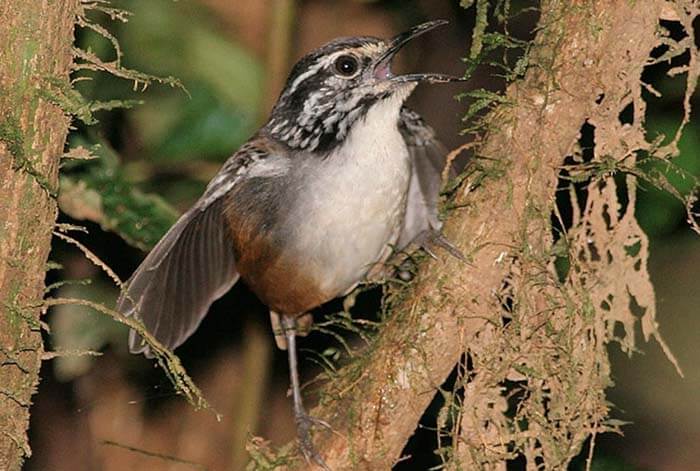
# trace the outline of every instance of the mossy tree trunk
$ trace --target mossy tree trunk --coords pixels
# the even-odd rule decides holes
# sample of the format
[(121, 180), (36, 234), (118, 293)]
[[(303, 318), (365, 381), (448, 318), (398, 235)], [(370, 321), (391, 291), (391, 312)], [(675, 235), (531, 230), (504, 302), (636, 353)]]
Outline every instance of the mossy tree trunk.
[(69, 89), (69, 74), (73, 60), (72, 51), (75, 16), (80, 0), (2, 0), (0, 4), (0, 469), (10, 471), (19, 470), (30, 451), (26, 434), (32, 397), (36, 390), (43, 351), (41, 339), (41, 303), (52, 231), (57, 216), (56, 193), (58, 185), (58, 169), (70, 121), (60, 108), (51, 103), (46, 92), (48, 83)]

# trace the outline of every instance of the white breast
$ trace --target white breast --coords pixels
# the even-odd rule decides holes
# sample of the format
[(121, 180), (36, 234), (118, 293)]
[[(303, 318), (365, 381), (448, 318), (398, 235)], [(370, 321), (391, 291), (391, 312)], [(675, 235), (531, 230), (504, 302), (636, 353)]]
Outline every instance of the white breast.
[(309, 182), (308, 187), (299, 190), (305, 195), (297, 212), (297, 230), (294, 244), (309, 264), (309, 273), (317, 273), (322, 289), (337, 296), (349, 290), (362, 280), (370, 268), (387, 257), (398, 238), (406, 206), (406, 199), (411, 172), (408, 149), (397, 127), (399, 111), (405, 96), (400, 95), (379, 102), (369, 109), (364, 119), (355, 124), (343, 144), (323, 161), (304, 170), (310, 173), (304, 180)]

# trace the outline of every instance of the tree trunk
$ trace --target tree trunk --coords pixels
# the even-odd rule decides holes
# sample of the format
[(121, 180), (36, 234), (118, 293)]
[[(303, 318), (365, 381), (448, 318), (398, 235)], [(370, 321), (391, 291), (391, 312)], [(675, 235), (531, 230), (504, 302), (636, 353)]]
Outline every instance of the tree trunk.
[[(616, 320), (634, 328), (629, 298), (633, 296), (647, 310), (649, 335), (654, 336), (653, 291), (646, 273), (646, 239), (634, 220), (634, 180), (629, 177), (627, 206), (618, 203), (612, 170), (590, 178), (588, 202), (574, 202), (574, 228), (567, 235), (571, 269), (565, 281), (559, 281), (554, 267), (552, 217), (556, 216), (555, 201), (560, 170), (567, 155), (575, 155), (582, 127), (587, 123), (596, 128), (594, 167), (607, 159), (634, 164), (635, 151), (652, 149), (644, 139), (644, 104), (641, 98), (641, 73), (659, 39), (659, 20), (664, 7), (684, 17), (684, 27), (690, 24), (680, 6), (689, 2), (602, 0), (576, 1), (542, 0), (538, 33), (530, 51), (527, 74), (507, 89), (506, 102), (487, 117), (488, 129), (476, 150), (479, 179), (470, 178), (459, 188), (454, 211), (446, 223), (445, 234), (473, 259), (469, 266), (449, 257), (425, 263), (409, 293), (392, 303), (391, 315), (370, 350), (347, 366), (323, 388), (321, 404), (312, 414), (331, 423), (335, 433), (319, 432), (317, 447), (332, 470), (391, 469), (426, 409), (452, 370), (461, 363), (463, 393), (453, 394), (454, 410), (443, 409), (442, 426), (454, 420), (448, 450), (441, 450), (449, 469), (505, 469), (505, 461), (523, 453), (532, 469), (562, 469), (592, 435), (615, 427), (605, 425), (608, 409), (604, 392), (610, 384), (606, 347)], [(630, 103), (635, 109), (634, 123), (622, 125), (619, 112)], [(503, 392), (514, 383), (524, 394), (507, 397)], [(633, 242), (638, 243), (639, 254), (623, 253)], [(636, 287), (624, 278), (640, 275)], [(521, 401), (513, 412), (514, 397)], [(588, 232), (573, 232), (584, 225)]]
[(58, 170), (70, 120), (60, 108), (49, 101), (48, 84), (68, 90), (71, 65), (74, 26), (79, 0), (1, 0), (0, 8), (0, 469), (10, 471), (19, 470), (30, 451), (27, 438), (31, 400), (38, 384), (42, 353), (40, 312), (52, 230), (57, 216), (56, 193), (58, 186)]

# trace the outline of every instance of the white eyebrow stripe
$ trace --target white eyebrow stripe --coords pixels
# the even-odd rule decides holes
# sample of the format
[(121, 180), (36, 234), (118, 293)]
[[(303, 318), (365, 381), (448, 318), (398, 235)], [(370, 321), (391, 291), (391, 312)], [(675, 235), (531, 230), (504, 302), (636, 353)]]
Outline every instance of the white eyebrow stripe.
[[(339, 50), (328, 56), (320, 57), (309, 69), (298, 76), (290, 86), (286, 95), (290, 95), (296, 91), (300, 84), (310, 77), (316, 74), (319, 70), (328, 66), (337, 58), (342, 55), (352, 54), (360, 59), (362, 54), (359, 54), (360, 51), (367, 50), (367, 46), (360, 47), (344, 50)], [(373, 48), (377, 47), (372, 45)]]
[(311, 66), (308, 70), (299, 75), (290, 86), (287, 92), (287, 95), (291, 95), (298, 87), (301, 83), (311, 76), (315, 75), (318, 71), (324, 64), (321, 62), (317, 62)]

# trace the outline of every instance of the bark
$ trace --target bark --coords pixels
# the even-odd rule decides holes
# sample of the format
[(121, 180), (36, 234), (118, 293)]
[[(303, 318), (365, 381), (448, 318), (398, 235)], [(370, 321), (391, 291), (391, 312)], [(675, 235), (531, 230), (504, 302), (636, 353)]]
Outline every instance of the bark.
[[(557, 172), (565, 157), (574, 151), (582, 125), (595, 114), (603, 97), (618, 97), (627, 91), (629, 70), (640, 71), (657, 39), (658, 18), (666, 2), (659, 1), (631, 2), (624, 0), (542, 1), (538, 33), (530, 57), (530, 66), (524, 78), (507, 89), (508, 104), (494, 111), (488, 120), (492, 127), (479, 145), (478, 156), (498, 162), (472, 192), (473, 181), (466, 181), (457, 195), (457, 207), (446, 223), (445, 234), (474, 260), (470, 266), (448, 257), (424, 264), (410, 294), (392, 309), (392, 314), (368, 355), (350, 365), (325, 387), (322, 403), (312, 414), (331, 423), (336, 433), (320, 433), (316, 445), (332, 470), (391, 469), (433, 397), (467, 349), (492, 350), (498, 346), (496, 325), (500, 325), (501, 301), (495, 296), (512, 273), (512, 257), (515, 252), (547, 250), (552, 234), (546, 235), (557, 185)], [(488, 436), (470, 437), (469, 430), (461, 430), (460, 443), (454, 443), (453, 467), (478, 468), (478, 463), (471, 461), (475, 440), (492, 443)], [(461, 426), (489, 419), (494, 410), (506, 406), (495, 401), (481, 409), (475, 406), (473, 420), (464, 420)], [(589, 433), (584, 430), (573, 443), (575, 454)], [(538, 223), (528, 224), (527, 213), (544, 215)], [(508, 448), (500, 443), (500, 450), (504, 467)], [(525, 238), (533, 245), (520, 247)], [(543, 235), (540, 241), (529, 234)]]
[(69, 72), (71, 67), (74, 24), (79, 0), (9, 0), (0, 2), (0, 470), (17, 471), (30, 452), (27, 437), (31, 400), (38, 384), (42, 352), (40, 312), (52, 230), (57, 216), (55, 196), (58, 185), (58, 169), (70, 121), (60, 108), (50, 103), (46, 92), (48, 85), (69, 87)]

